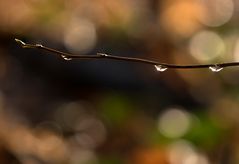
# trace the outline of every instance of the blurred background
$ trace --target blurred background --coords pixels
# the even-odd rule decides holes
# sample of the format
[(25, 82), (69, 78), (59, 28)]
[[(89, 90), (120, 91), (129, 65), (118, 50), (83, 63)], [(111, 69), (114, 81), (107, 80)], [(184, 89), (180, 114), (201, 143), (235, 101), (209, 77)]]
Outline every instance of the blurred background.
[(239, 163), (239, 67), (226, 68), (217, 73), (207, 69), (157, 71), (153, 66), (143, 64), (108, 60), (73, 60), (67, 61), (55, 55), (35, 49), (22, 49), (13, 39), (18, 38), (28, 43), (38, 43), (59, 50), (75, 54), (93, 55), (99, 52), (115, 55), (150, 59), (173, 64), (201, 64), (239, 61), (239, 2), (235, 0), (93, 0), (0, 0), (0, 164), (7, 164), (234, 164)]

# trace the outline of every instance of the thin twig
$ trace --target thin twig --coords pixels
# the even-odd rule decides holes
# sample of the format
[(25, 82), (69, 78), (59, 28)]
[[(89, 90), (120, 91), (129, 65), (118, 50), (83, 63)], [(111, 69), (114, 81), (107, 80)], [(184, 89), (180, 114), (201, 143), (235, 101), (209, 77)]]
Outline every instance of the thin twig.
[(212, 70), (213, 72), (217, 72), (221, 70), (226, 67), (230, 67), (239, 66), (239, 62), (218, 63), (214, 64), (208, 64), (188, 65), (179, 65), (163, 63), (157, 61), (139, 58), (127, 57), (111, 55), (103, 53), (98, 53), (95, 55), (74, 55), (69, 53), (63, 52), (44, 46), (40, 44), (28, 44), (18, 39), (15, 39), (16, 42), (21, 45), (22, 48), (41, 49), (55, 54), (61, 57), (66, 60), (77, 59), (107, 59), (123, 61), (127, 61), (141, 63), (152, 65), (154, 65), (158, 71), (163, 71), (167, 69), (191, 69), (208, 68)]

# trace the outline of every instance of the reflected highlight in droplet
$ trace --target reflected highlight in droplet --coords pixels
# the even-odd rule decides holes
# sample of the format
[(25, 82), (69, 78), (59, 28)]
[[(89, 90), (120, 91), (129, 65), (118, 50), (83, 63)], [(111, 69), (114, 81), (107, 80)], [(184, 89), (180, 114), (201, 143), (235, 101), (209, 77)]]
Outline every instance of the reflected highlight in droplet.
[(36, 44), (37, 47), (43, 47), (43, 45), (41, 44)]
[(162, 72), (166, 71), (168, 68), (164, 66), (160, 65), (154, 65), (157, 71)]
[(209, 69), (213, 72), (219, 72), (224, 68), (216, 65), (214, 66), (210, 66)]
[(61, 55), (61, 56), (64, 60), (69, 61), (73, 59), (69, 57), (64, 55)]

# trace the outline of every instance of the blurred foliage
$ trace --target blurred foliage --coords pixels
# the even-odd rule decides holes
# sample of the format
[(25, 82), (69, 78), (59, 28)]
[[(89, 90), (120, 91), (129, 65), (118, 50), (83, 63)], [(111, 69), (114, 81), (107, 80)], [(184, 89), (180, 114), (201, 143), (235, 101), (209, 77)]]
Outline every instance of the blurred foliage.
[(102, 115), (105, 121), (107, 121), (110, 126), (113, 126), (113, 128), (116, 126), (122, 126), (128, 119), (129, 121), (134, 114), (132, 112), (132, 106), (130, 103), (129, 99), (126, 99), (126, 96), (122, 96), (115, 94), (109, 94), (109, 95), (104, 97), (104, 99), (99, 103), (101, 103), (100, 107), (101, 109)]

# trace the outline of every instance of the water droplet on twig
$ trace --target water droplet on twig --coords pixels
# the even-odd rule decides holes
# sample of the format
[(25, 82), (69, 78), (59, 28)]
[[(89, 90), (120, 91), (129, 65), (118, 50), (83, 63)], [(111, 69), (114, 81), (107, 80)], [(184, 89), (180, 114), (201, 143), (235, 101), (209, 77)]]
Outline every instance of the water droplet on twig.
[(61, 55), (61, 56), (64, 60), (69, 61), (73, 59), (71, 58), (70, 57), (65, 55)]
[(222, 70), (224, 68), (217, 65), (214, 66), (210, 66), (209, 69), (213, 72), (218, 72)]
[(98, 53), (96, 54), (102, 57), (108, 57), (108, 55), (104, 53)]
[(41, 44), (36, 44), (37, 47), (43, 47), (43, 45)]
[(166, 66), (158, 65), (154, 65), (157, 71), (162, 72), (166, 71), (168, 68)]

